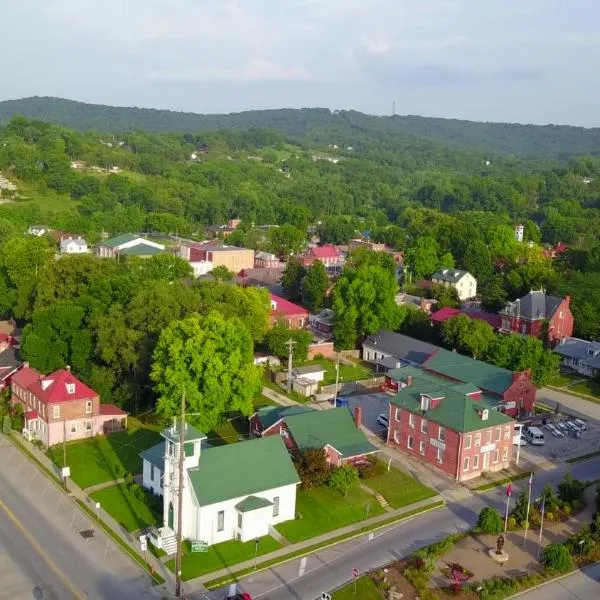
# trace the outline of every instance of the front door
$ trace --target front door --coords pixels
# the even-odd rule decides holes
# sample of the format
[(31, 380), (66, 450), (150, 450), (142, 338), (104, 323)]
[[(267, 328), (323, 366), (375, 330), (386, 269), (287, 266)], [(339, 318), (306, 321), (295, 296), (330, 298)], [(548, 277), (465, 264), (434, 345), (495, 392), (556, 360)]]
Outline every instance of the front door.
[(168, 527), (172, 530), (174, 530), (174, 512), (173, 505), (170, 501), (168, 509)]
[(483, 466), (482, 470), (485, 471), (489, 470), (490, 456), (490, 452), (485, 452), (483, 455)]

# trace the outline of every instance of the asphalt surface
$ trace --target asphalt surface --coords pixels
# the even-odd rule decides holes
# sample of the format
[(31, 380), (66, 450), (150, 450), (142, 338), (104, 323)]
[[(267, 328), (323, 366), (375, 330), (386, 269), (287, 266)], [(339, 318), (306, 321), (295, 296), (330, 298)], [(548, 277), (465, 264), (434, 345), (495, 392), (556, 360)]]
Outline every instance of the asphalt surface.
[[(493, 506), (504, 512), (506, 497), (504, 488), (497, 488), (484, 494), (475, 494), (457, 502), (450, 502), (444, 507), (325, 550), (317, 552), (306, 558), (294, 560), (277, 567), (241, 579), (239, 589), (250, 593), (254, 599), (267, 600), (315, 600), (324, 592), (334, 590), (351, 580), (353, 567), (363, 573), (381, 567), (391, 562), (405, 557), (416, 549), (439, 540), (453, 533), (465, 531), (473, 526), (481, 509), (486, 506)], [(532, 488), (532, 498), (538, 498), (546, 482), (558, 484), (568, 469), (575, 478), (586, 480), (598, 479), (600, 473), (600, 458), (586, 462), (535, 473)], [(193, 595), (192, 599), (208, 598), (212, 600), (222, 600), (227, 596), (229, 586), (205, 595)], [(513, 483), (514, 498), (527, 486), (527, 480)], [(536, 551), (535, 542), (530, 541), (532, 552)], [(553, 595), (543, 597), (554, 599)], [(586, 595), (581, 600), (589, 600)], [(594, 597), (600, 598), (600, 593)]]
[[(0, 567), (0, 600), (33, 598), (33, 587), (38, 586), (44, 590), (44, 600), (66, 600), (79, 599), (100, 600), (157, 599), (162, 597), (160, 590), (152, 586), (149, 577), (93, 521), (67, 498), (65, 494), (2, 436), (0, 436)], [(86, 539), (80, 533), (92, 530), (93, 536)], [(11, 581), (12, 587), (5, 586), (5, 581)]]

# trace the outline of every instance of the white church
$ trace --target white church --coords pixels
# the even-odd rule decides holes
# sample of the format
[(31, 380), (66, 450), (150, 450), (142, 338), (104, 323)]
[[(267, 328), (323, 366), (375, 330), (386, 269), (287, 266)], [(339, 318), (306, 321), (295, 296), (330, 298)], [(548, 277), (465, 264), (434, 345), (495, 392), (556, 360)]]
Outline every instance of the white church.
[[(295, 518), (296, 490), (300, 480), (285, 446), (280, 436), (271, 436), (222, 446), (212, 447), (206, 444), (206, 436), (189, 424), (184, 424), (185, 430), (182, 522), (184, 539), (201, 542), (211, 545), (229, 540), (247, 541), (267, 535), (271, 526)], [(143, 487), (163, 497), (163, 525), (152, 542), (170, 554), (176, 550), (175, 533), (178, 527), (179, 445), (179, 426), (174, 426), (161, 433), (165, 440), (139, 454), (143, 462)]]

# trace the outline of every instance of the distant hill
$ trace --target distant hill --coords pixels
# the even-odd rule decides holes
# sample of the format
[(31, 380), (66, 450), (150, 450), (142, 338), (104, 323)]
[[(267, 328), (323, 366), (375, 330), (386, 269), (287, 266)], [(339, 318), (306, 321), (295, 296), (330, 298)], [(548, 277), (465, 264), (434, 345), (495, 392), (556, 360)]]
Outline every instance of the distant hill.
[(52, 97), (32, 97), (0, 102), (0, 124), (7, 122), (13, 116), (19, 114), (81, 130), (93, 129), (108, 132), (119, 132), (134, 129), (156, 132), (194, 132), (204, 130), (237, 130), (253, 128), (273, 129), (293, 138), (333, 143), (351, 143), (353, 135), (383, 136), (388, 140), (390, 136), (408, 136), (452, 146), (496, 154), (513, 154), (521, 158), (565, 160), (573, 156), (585, 154), (600, 156), (600, 128), (587, 128), (559, 125), (544, 126), (501, 123), (489, 123), (415, 116), (373, 116), (354, 111), (332, 111), (322, 108), (255, 110), (238, 113), (208, 115), (155, 109), (116, 107), (84, 103)]

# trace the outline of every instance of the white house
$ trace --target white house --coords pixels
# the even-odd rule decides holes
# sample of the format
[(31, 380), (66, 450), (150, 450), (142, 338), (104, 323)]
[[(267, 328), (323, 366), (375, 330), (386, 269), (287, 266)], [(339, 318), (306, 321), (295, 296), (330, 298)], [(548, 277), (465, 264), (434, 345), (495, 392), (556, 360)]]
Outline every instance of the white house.
[[(247, 541), (267, 535), (271, 526), (295, 518), (296, 490), (300, 480), (280, 435), (215, 447), (202, 445), (205, 435), (186, 423), (184, 450), (184, 476), (182, 521), (184, 538), (204, 542), (209, 545), (229, 540)], [(143, 486), (163, 498), (163, 526), (160, 530), (159, 546), (173, 551), (173, 539), (178, 526), (179, 448), (179, 426), (161, 432), (166, 440), (141, 453), (143, 464)]]
[(61, 254), (73, 254), (88, 253), (88, 246), (86, 241), (81, 237), (74, 238), (70, 236), (61, 239), (60, 246), (60, 250)]
[(443, 268), (432, 275), (432, 283), (436, 285), (442, 285), (448, 287), (452, 287), (457, 290), (458, 298), (461, 302), (476, 297), (477, 293), (477, 281), (470, 273), (458, 269), (450, 268)]
[(28, 234), (40, 237), (51, 231), (49, 227), (42, 225), (30, 225), (27, 232)]

